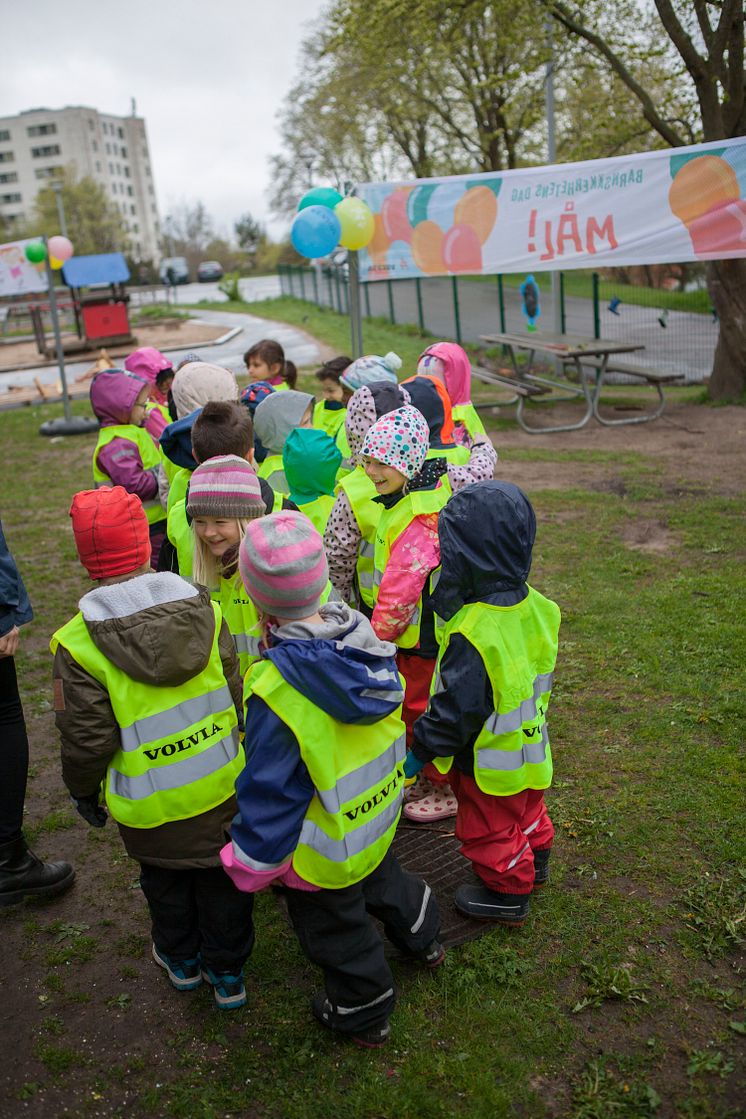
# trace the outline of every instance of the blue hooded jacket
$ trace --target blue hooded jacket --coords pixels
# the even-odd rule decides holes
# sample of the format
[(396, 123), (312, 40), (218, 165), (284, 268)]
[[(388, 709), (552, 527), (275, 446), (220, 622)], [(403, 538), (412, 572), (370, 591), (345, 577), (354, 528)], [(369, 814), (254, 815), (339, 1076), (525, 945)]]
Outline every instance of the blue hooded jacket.
[(8, 633), (16, 626), (20, 626), (31, 621), (33, 617), (33, 611), (22, 579), (7, 545), (1, 522), (0, 524), (0, 636), (4, 637)]
[[(363, 728), (393, 713), (403, 700), (403, 692), (396, 666), (394, 645), (379, 641), (365, 617), (340, 602), (329, 602), (319, 610), (325, 624), (313, 627), (301, 622), (290, 622), (272, 631), (271, 647), (262, 655), (272, 661), (289, 685), (338, 722)], [(273, 867), (285, 862), (296, 848), (305, 816), (314, 788), (294, 734), (258, 695), (251, 695), (246, 705), (245, 766), (235, 785), (239, 810), (231, 830), (232, 838), (252, 860)]]

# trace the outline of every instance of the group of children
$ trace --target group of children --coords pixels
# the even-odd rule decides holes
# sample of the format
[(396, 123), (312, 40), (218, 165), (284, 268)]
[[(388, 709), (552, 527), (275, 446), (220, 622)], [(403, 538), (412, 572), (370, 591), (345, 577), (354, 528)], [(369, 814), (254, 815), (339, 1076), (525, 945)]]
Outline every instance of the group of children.
[(426, 882), (402, 869), (390, 848), (402, 813), (416, 823), (456, 815), (456, 833), (477, 877), (459, 888), (454, 903), (463, 914), (518, 927), (526, 919), (531, 892), (548, 881), (553, 829), (542, 798), (553, 771), (545, 718), (557, 649), (559, 609), (527, 584), (536, 524), (531, 504), (516, 486), (493, 480), (497, 455), (470, 400), (470, 364), (462, 347), (442, 342), (425, 350), (414, 376), (399, 382), (397, 355), (333, 359), (316, 372), (322, 399), (295, 389), (297, 372), (275, 341), (262, 340), (244, 355), (251, 383), (241, 393), (232, 372), (189, 355), (175, 370), (158, 351), (136, 351), (124, 365), (95, 375), (90, 400), (102, 424), (93, 460), (94, 489), (74, 495), (70, 512), (78, 553), (96, 587), (81, 599), (79, 613), (53, 636), (56, 722), (61, 735), (63, 778), (82, 816), (95, 827), (114, 816), (129, 855), (137, 860), (152, 920), (153, 958), (180, 991), (208, 982), (221, 1009), (246, 1003), (243, 969), (253, 946), (252, 894), (268, 886), (281, 891), (304, 953), (324, 971), (324, 989), (311, 1004), (320, 1023), (366, 1047), (384, 1044), (395, 999), (393, 977), (371, 914), (402, 954), (432, 969), (444, 959), (437, 902)]

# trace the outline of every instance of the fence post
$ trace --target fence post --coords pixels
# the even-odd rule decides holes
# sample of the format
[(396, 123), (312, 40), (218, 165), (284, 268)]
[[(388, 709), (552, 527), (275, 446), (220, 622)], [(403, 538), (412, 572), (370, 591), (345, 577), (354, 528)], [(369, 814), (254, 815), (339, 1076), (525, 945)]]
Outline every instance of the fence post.
[(594, 319), (594, 339), (600, 339), (600, 318), (599, 295), (599, 274), (593, 271), (592, 276), (593, 317)]
[(392, 281), (387, 279), (388, 302), (389, 306), (389, 317), (392, 324), (395, 324), (395, 312), (393, 296)]
[(462, 339), (461, 334), (461, 328), (457, 281), (457, 276), (451, 277), (452, 283), (453, 304), (454, 310), (455, 330), (456, 340), (459, 345)]
[(300, 272), (300, 279), (301, 299), (305, 301), (306, 297), (305, 290), (305, 285), (304, 274), (305, 270), (301, 265)]
[(341, 314), (343, 313), (342, 306), (342, 299), (339, 268), (335, 267), (335, 279), (336, 301), (336, 311)]
[(500, 321), (500, 333), (506, 333), (506, 320), (503, 282), (503, 278), (502, 274), (497, 274), (498, 298)]
[(566, 333), (566, 314), (565, 299), (564, 276), (564, 272), (559, 272), (559, 287), (560, 309), (560, 327), (562, 335)]
[(283, 296), (287, 293), (285, 292), (284, 273), (284, 265), (280, 264), (278, 266), (278, 275), (280, 282), (280, 287), (281, 295)]
[(367, 282), (363, 284), (363, 288), (365, 299), (366, 311), (366, 315), (369, 319), (371, 316), (371, 309), (370, 302), (369, 283)]
[(317, 271), (315, 265), (312, 269), (313, 288), (314, 296), (314, 303), (319, 306), (319, 297), (318, 286)]
[(330, 266), (327, 272), (329, 303), (330, 308), (334, 310), (334, 301), (333, 288), (332, 271)]
[(421, 281), (418, 276), (415, 280), (419, 327), (421, 332), (424, 333), (424, 317), (421, 287)]

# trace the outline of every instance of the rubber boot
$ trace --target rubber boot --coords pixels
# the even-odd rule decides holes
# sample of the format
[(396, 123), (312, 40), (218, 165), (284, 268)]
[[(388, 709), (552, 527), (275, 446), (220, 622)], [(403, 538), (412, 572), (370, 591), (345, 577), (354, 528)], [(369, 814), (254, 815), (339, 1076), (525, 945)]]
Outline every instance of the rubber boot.
[(59, 861), (52, 863), (44, 863), (30, 851), (22, 835), (17, 839), (0, 845), (0, 907), (6, 907), (20, 902), (26, 897), (49, 897), (62, 893), (72, 885), (75, 875), (73, 867), (65, 861)]

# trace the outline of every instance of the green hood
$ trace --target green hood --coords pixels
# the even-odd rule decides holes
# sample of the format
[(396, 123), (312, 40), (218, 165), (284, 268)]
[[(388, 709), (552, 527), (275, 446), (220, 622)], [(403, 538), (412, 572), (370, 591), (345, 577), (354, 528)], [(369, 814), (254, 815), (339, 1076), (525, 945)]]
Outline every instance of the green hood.
[(324, 494), (333, 495), (336, 477), (341, 460), (341, 453), (335, 442), (326, 432), (316, 429), (296, 428), (288, 435), (283, 451), (283, 464), (291, 499), (297, 503), (306, 503)]

